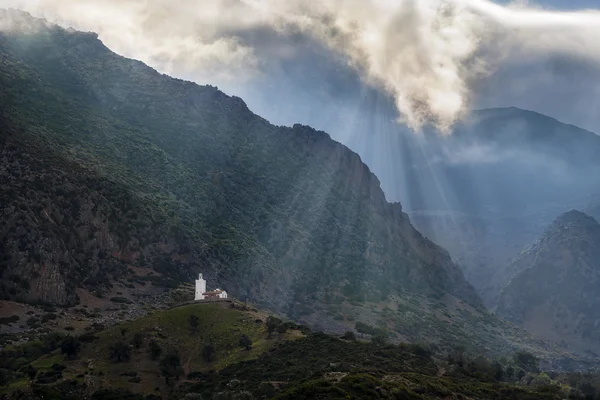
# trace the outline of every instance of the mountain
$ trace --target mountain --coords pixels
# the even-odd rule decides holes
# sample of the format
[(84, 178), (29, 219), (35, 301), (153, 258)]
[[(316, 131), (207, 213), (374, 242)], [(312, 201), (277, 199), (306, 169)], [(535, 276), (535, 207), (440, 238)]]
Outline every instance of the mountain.
[(422, 201), (413, 202), (413, 208), (406, 211), (419, 231), (448, 250), (488, 306), (493, 307), (501, 288), (508, 283), (502, 269), (529, 243), (539, 237), (558, 214), (572, 208), (594, 210), (589, 197), (597, 196), (600, 185), (600, 136), (537, 113), (514, 108), (475, 111), (468, 120), (456, 126), (451, 136), (442, 139), (431, 137), (424, 146), (436, 161), (417, 160), (419, 175), (409, 187), (420, 187)]
[[(476, 293), (446, 250), (419, 234), (400, 204), (387, 202), (378, 180), (358, 155), (320, 131), (299, 124), (292, 127), (275, 126), (250, 111), (241, 99), (225, 95), (215, 87), (199, 85), (165, 76), (137, 61), (118, 56), (105, 47), (94, 34), (67, 30), (17, 11), (3, 11), (5, 29), (0, 35), (0, 214), (6, 223), (0, 228), (0, 292), (2, 298), (32, 304), (71, 307), (79, 303), (97, 309), (99, 314), (114, 312), (106, 300), (135, 304), (135, 316), (145, 315), (156, 291), (191, 283), (201, 272), (212, 286), (225, 288), (229, 294), (326, 332), (342, 333), (351, 330), (368, 336), (383, 334), (393, 341), (431, 341), (444, 350), (458, 344), (490, 354), (503, 354), (525, 348), (548, 360), (569, 357), (565, 352), (486, 312)], [(18, 322), (10, 325), (11, 331), (31, 330)]]
[[(201, 86), (162, 75), (141, 63), (118, 56), (104, 46), (95, 34), (66, 30), (16, 11), (4, 11), (1, 17), (10, 22), (0, 36), (0, 111), (0, 125), (2, 198), (0, 244), (2, 250), (0, 292), (5, 299), (66, 305), (77, 304), (78, 287), (103, 297), (116, 281), (134, 280), (130, 266), (154, 269), (168, 285), (191, 281), (200, 272), (234, 296), (249, 299), (290, 316), (325, 323), (329, 329), (345, 329), (362, 308), (355, 304), (392, 304), (420, 298), (435, 303), (445, 299), (481, 311), (481, 301), (447, 252), (417, 232), (398, 203), (387, 203), (378, 180), (355, 154), (323, 133), (298, 124), (291, 128), (274, 126), (251, 112), (241, 99), (225, 95), (215, 87)], [(346, 316), (339, 314), (344, 304)]]
[(497, 313), (505, 318), (521, 325), (538, 335), (563, 344), (578, 351), (588, 350), (593, 351), (600, 349), (600, 338), (597, 327), (600, 321), (600, 224), (593, 218), (579, 211), (570, 211), (556, 219), (552, 225), (541, 238), (521, 253), (507, 269), (512, 276), (510, 282), (502, 291), (498, 302)]

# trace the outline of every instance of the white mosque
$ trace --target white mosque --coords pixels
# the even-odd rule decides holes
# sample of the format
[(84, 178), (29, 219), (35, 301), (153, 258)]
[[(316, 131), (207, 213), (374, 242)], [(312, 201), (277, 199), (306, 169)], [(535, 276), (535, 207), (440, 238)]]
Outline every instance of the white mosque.
[(224, 299), (228, 298), (227, 292), (225, 290), (217, 289), (210, 291), (206, 291), (206, 280), (202, 279), (204, 278), (201, 272), (198, 279), (195, 282), (195, 300), (205, 300), (220, 299)]

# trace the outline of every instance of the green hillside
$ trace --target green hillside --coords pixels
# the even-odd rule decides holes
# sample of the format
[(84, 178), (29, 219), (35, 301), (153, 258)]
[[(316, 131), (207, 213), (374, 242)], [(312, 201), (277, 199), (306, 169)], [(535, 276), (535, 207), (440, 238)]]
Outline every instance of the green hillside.
[[(38, 381), (48, 384), (55, 383), (53, 378), (43, 381), (46, 374), (51, 377), (56, 370), (56, 365), (62, 365), (59, 381), (71, 379), (95, 387), (118, 388), (135, 392), (154, 392), (157, 387), (162, 392), (169, 388), (161, 371), (160, 360), (170, 354), (178, 354), (181, 379), (191, 374), (224, 369), (233, 364), (257, 358), (282, 341), (298, 339), (304, 335), (295, 324), (287, 323), (285, 333), (273, 332), (270, 338), (266, 323), (266, 315), (239, 303), (223, 302), (212, 304), (195, 304), (178, 307), (165, 311), (157, 311), (145, 317), (98, 332), (90, 332), (72, 337), (79, 338), (80, 350), (72, 360), (58, 348), (36, 359), (36, 351), (47, 351), (38, 347), (42, 343), (31, 342), (23, 347), (23, 357), (15, 357), (12, 349), (6, 349), (3, 354), (4, 375), (9, 377), (6, 393), (27, 384), (28, 380), (23, 373), (30, 364), (37, 372)], [(244, 334), (249, 340), (249, 350), (242, 346), (239, 341)], [(123, 346), (127, 349), (122, 352), (122, 361), (115, 353), (115, 346)], [(214, 347), (209, 360), (204, 354), (207, 345)], [(153, 358), (152, 352), (153, 347), (160, 349)], [(198, 321), (195, 326), (191, 319)]]
[[(488, 359), (459, 347), (444, 353), (428, 345), (388, 344), (380, 337), (369, 342), (358, 341), (349, 333), (342, 339), (311, 331), (291, 323), (284, 323), (242, 303), (223, 302), (215, 304), (193, 304), (156, 312), (143, 318), (104, 330), (91, 332), (76, 337), (51, 335), (1, 352), (0, 398), (38, 400), (87, 398), (96, 400), (189, 399), (479, 399), (549, 400), (589, 398), (584, 393), (598, 393), (597, 375), (540, 373), (535, 357), (527, 353), (517, 353), (501, 359)], [(214, 351), (207, 355), (205, 348), (210, 344)], [(239, 342), (243, 334), (250, 340), (245, 343)], [(196, 317), (197, 324), (191, 322)]]

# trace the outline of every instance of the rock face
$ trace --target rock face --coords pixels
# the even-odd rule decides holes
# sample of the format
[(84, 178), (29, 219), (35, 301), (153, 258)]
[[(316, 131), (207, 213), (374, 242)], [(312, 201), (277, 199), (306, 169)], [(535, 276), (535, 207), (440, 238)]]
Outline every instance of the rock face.
[(508, 268), (514, 274), (509, 284), (503, 289), (498, 302), (497, 313), (539, 335), (569, 346), (573, 349), (598, 351), (600, 347), (600, 334), (598, 328), (600, 321), (600, 224), (593, 218), (579, 211), (570, 211), (557, 219), (541, 238), (519, 255)]
[(276, 127), (252, 113), (241, 99), (227, 96), (214, 87), (202, 86), (164, 76), (141, 63), (115, 55), (92, 34), (64, 30), (19, 14), (21, 26), (0, 33), (0, 185), (2, 226), (0, 231), (2, 290), (3, 298), (64, 304), (75, 302), (73, 287), (103, 288), (129, 265), (151, 267), (175, 279), (191, 281), (200, 272), (235, 296), (249, 299), (294, 316), (307, 304), (319, 303), (326, 296), (348, 300), (382, 300), (393, 294), (452, 295), (477, 308), (479, 299), (447, 252), (416, 232), (400, 205), (387, 202), (378, 180), (356, 154), (323, 133), (306, 126)]

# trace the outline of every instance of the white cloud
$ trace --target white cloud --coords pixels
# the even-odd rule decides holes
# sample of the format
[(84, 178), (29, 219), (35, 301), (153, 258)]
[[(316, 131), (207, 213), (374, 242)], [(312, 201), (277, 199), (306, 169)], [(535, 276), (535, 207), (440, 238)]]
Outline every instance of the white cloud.
[(108, 47), (124, 55), (139, 59), (164, 72), (210, 83), (229, 80), (250, 79), (261, 70), (261, 61), (257, 54), (257, 41), (250, 44), (245, 39), (245, 33), (267, 28), (282, 35), (297, 33), (312, 36), (332, 51), (344, 55), (351, 66), (357, 69), (365, 81), (383, 89), (393, 96), (402, 119), (411, 127), (417, 129), (430, 122), (445, 131), (469, 109), (475, 85), (498, 67), (507, 58), (534, 58), (550, 54), (567, 55), (600, 64), (600, 13), (596, 11), (566, 12), (550, 12), (521, 5), (501, 6), (487, 0), (193, 0), (185, 1), (151, 0), (0, 0), (0, 7), (17, 7), (61, 24), (97, 32)]

